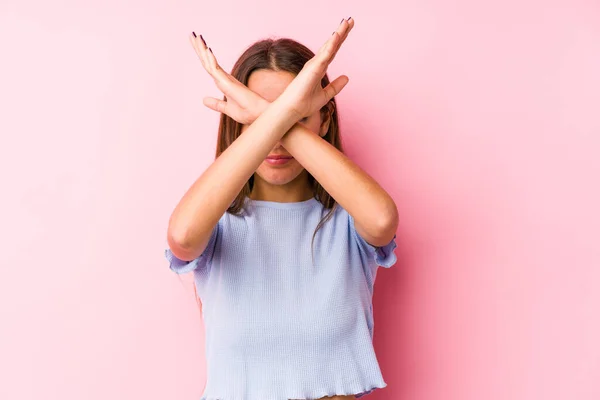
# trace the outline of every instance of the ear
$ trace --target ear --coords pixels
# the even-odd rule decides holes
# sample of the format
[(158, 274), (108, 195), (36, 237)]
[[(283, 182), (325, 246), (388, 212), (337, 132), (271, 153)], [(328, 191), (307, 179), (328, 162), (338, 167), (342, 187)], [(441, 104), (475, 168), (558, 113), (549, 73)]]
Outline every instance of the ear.
[(323, 137), (327, 134), (331, 121), (331, 117), (334, 109), (334, 105), (331, 101), (327, 103), (326, 107), (327, 107), (325, 111), (321, 113), (321, 123), (319, 133), (320, 136)]

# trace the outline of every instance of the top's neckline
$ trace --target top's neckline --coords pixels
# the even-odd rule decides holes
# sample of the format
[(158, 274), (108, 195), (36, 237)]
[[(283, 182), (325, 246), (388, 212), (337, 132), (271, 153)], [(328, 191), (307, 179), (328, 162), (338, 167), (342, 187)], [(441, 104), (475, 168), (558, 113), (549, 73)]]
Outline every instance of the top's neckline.
[(255, 200), (250, 198), (246, 196), (246, 202), (251, 205), (260, 207), (264, 207), (282, 209), (295, 209), (313, 206), (320, 203), (315, 197), (304, 201), (296, 202), (280, 202), (261, 200)]

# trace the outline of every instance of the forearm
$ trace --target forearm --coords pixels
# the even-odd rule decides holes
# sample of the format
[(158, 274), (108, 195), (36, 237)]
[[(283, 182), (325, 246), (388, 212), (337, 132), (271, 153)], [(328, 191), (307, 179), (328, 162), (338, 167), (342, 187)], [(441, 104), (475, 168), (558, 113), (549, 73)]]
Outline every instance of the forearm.
[(324, 188), (355, 220), (355, 224), (364, 238), (375, 246), (381, 246), (388, 243), (394, 235), (398, 225), (398, 214), (396, 205), (391, 197), (376, 181), (345, 155), (321, 137), (301, 124), (297, 123), (283, 137), (281, 142), (285, 148)]
[(169, 242), (178, 247), (186, 258), (194, 258), (201, 254), (209, 240), (212, 230), (246, 183), (279, 140), (296, 123), (297, 117), (283, 104), (276, 101), (267, 106), (264, 111), (203, 173), (186, 192), (171, 215), (168, 232)]

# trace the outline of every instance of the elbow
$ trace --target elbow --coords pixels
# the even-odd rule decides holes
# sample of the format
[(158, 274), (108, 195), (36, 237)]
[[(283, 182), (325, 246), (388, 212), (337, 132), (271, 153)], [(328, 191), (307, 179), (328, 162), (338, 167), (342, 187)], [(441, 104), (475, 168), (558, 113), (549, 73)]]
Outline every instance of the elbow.
[(171, 248), (175, 247), (180, 248), (184, 248), (185, 238), (185, 236), (176, 232), (168, 231), (167, 234), (167, 240), (168, 244)]
[(190, 225), (187, 218), (182, 217), (178, 217), (178, 213), (173, 212), (168, 222), (167, 237), (169, 245), (172, 245), (184, 249), (189, 247), (190, 233)]
[(174, 255), (179, 259), (184, 260), (190, 257), (188, 249), (188, 235), (187, 230), (175, 226), (172, 220), (170, 220), (169, 225), (167, 232), (167, 242), (169, 247)]
[(186, 249), (184, 240), (168, 231), (167, 238), (167, 242), (170, 249), (174, 256), (181, 260), (188, 261), (192, 260), (196, 257)]
[(182, 229), (181, 227), (176, 226), (172, 219), (169, 222), (167, 233), (167, 238), (169, 245), (176, 245), (183, 248), (187, 240), (187, 234), (186, 229)]
[(378, 242), (386, 244), (390, 242), (394, 237), (398, 228), (399, 224), (399, 216), (396, 205), (392, 201), (392, 205), (389, 207), (387, 212), (382, 213), (378, 223), (377, 236), (379, 238)]

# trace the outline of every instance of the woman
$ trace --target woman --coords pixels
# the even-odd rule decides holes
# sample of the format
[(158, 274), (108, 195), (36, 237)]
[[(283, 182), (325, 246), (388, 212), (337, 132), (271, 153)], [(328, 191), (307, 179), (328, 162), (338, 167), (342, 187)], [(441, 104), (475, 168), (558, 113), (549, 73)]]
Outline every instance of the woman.
[(201, 36), (190, 35), (191, 42), (205, 68), (225, 95), (224, 99), (206, 98), (203, 104), (221, 113), (216, 159), (182, 197), (169, 220), (167, 257), (171, 269), (177, 273), (194, 272), (196, 289), (202, 302), (206, 334), (207, 382), (201, 400), (355, 399), (385, 386), (372, 344), (373, 330), (372, 295), (377, 266), (391, 267), (397, 261), (394, 253), (398, 214), (394, 201), (373, 179), (343, 154), (334, 97), (349, 81), (344, 75), (330, 83), (325, 71), (354, 25), (354, 19), (344, 20), (316, 54), (299, 43), (289, 39), (259, 41), (248, 48), (237, 61), (230, 75), (223, 70)]

